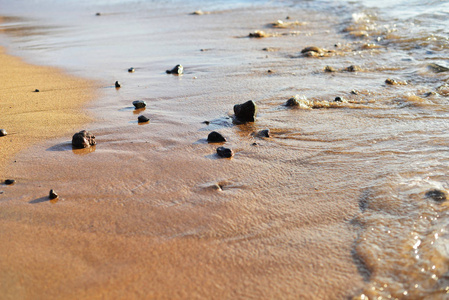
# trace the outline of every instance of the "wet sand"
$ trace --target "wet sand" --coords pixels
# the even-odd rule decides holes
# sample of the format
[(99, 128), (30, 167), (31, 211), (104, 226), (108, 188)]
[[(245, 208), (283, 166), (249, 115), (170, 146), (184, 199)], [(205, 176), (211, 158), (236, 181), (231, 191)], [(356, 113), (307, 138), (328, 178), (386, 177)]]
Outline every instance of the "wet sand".
[[(86, 123), (86, 117), (64, 129), (56, 121), (54, 129), (58, 134), (17, 154), (4, 173), (19, 182), (13, 186), (2, 186), (0, 221), (0, 290), (6, 299), (144, 299), (240, 299), (343, 299), (360, 295), (372, 275), (355, 249), (357, 240), (364, 228), (354, 220), (360, 215), (363, 192), (376, 178), (405, 167), (411, 158), (404, 155), (401, 159), (380, 147), (385, 144), (400, 148), (404, 131), (420, 122), (412, 119), (397, 120), (389, 115), (409, 116), (391, 100), (411, 86), (400, 86), (383, 93), (386, 73), (376, 69), (383, 58), (393, 70), (389, 52), (376, 49), (361, 49), (362, 42), (351, 40), (340, 48), (333, 46), (344, 41), (339, 17), (284, 8), (232, 10), (194, 16), (187, 12), (159, 11), (154, 21), (146, 15), (106, 14), (92, 22), (119, 35), (127, 32), (112, 29), (147, 22), (160, 24), (161, 20), (175, 20), (155, 34), (144, 36), (152, 42), (148, 61), (131, 63), (107, 58), (98, 61), (96, 76), (101, 75), (101, 95), (91, 103), (89, 113), (95, 115), (95, 122)], [(260, 106), (256, 122), (242, 125), (232, 124), (232, 106), (251, 99)], [(73, 130), (87, 129), (97, 136), (97, 147), (73, 151), (70, 143)], [(233, 159), (218, 159), (215, 150), (220, 144), (208, 144), (205, 139), (211, 130), (222, 132), (229, 141), (224, 145), (236, 151)], [(284, 106), (285, 100), (298, 93), (333, 109), (289, 109)], [(312, 45), (334, 50), (338, 55), (322, 58), (303, 57), (299, 50)], [(307, 24), (295, 29), (274, 29), (267, 25), (287, 15)], [(342, 70), (351, 65), (362, 65), (365, 71), (330, 74), (323, 71), (327, 64)], [(23, 95), (25, 101), (31, 97), (44, 95), (46, 88), (33, 85)], [(184, 64), (185, 74), (181, 76), (168, 75), (164, 71), (179, 63)], [(261, 39), (248, 38), (249, 33), (261, 29), (274, 35)], [(130, 102), (142, 99), (149, 104), (144, 111), (135, 111)], [(253, 133), (270, 127), (272, 138), (256, 138)], [(149, 124), (137, 125), (137, 117), (140, 113), (150, 116)], [(48, 199), (49, 189), (55, 189), (60, 197), (56, 202)], [(334, 103), (335, 96), (343, 96), (351, 101)], [(116, 79), (124, 84), (117, 90), (111, 86)], [(362, 90), (361, 96), (350, 95), (352, 89)], [(136, 66), (136, 72), (130, 75), (126, 70)], [(268, 47), (279, 50), (271, 52), (261, 50)], [(369, 259), (370, 247), (364, 253)], [(89, 87), (87, 80), (80, 87)], [(31, 92), (40, 87), (41, 93)]]

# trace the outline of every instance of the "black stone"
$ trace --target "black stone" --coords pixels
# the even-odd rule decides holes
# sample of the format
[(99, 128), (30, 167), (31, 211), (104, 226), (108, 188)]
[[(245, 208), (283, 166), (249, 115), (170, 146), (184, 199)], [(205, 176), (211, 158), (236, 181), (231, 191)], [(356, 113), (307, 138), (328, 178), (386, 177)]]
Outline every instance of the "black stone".
[(258, 137), (262, 137), (269, 138), (270, 136), (270, 130), (268, 129), (263, 129), (265, 130), (261, 130), (256, 133), (257, 138)]
[(210, 143), (217, 143), (226, 142), (226, 138), (221, 134), (215, 131), (213, 131), (208, 135), (207, 140)]
[(166, 73), (169, 74), (174, 74), (178, 75), (183, 74), (183, 66), (178, 64), (174, 68), (170, 70), (166, 70)]
[(333, 100), (336, 102), (343, 102), (343, 98), (338, 96), (339, 97), (337, 97)]
[(435, 201), (438, 202), (442, 202), (446, 201), (446, 193), (443, 191), (436, 189), (432, 190), (430, 190), (426, 192), (425, 196), (426, 198), (430, 198)]
[(324, 70), (326, 72), (337, 72), (337, 71), (334, 67), (330, 66), (326, 66)]
[(388, 79), (385, 80), (385, 83), (391, 85), (396, 85), (397, 83), (397, 81), (393, 79), (388, 78)]
[(128, 72), (132, 73), (135, 72), (135, 69), (131, 67), (131, 68), (128, 69)]
[(137, 101), (133, 101), (132, 103), (136, 109), (138, 109), (145, 108), (146, 106), (146, 102), (142, 100), (135, 100)]
[(254, 101), (250, 100), (242, 104), (240, 104), (234, 105), (234, 111), (236, 119), (237, 119), (242, 122), (253, 122), (255, 121), (255, 117), (257, 113), (257, 107)]
[(7, 185), (11, 185), (15, 183), (15, 180), (11, 179), (7, 179), (7, 181), (6, 179), (4, 183)]
[(115, 83), (115, 87), (118, 88), (122, 87), (121, 86), (121, 85), (117, 80)]
[(35, 89), (34, 93), (35, 92), (40, 92), (40, 90), (39, 89)]
[(351, 94), (355, 95), (359, 95), (359, 92), (357, 90), (353, 90), (352, 89)]
[(72, 147), (75, 148), (81, 149), (82, 148), (86, 148), (91, 146), (96, 145), (95, 136), (87, 131), (83, 130), (73, 135), (72, 140)]
[(7, 134), (7, 133), (5, 129), (0, 129), (0, 137), (8, 135)]
[(138, 122), (140, 123), (144, 123), (149, 121), (150, 119), (143, 115), (140, 115), (138, 118)]
[(58, 195), (52, 188), (49, 193), (49, 199), (53, 200), (54, 199), (58, 198)]
[(97, 11), (96, 16), (101, 16), (101, 14), (102, 13), (98, 12)]
[(299, 106), (300, 104), (298, 100), (299, 100), (299, 96), (294, 96), (296, 97), (293, 97), (287, 100), (287, 103), (286, 101), (285, 105), (290, 107), (293, 106)]
[(361, 71), (361, 68), (359, 66), (355, 65), (352, 65), (348, 67), (347, 66), (346, 71), (350, 72), (354, 72)]
[(226, 158), (231, 158), (234, 154), (232, 150), (228, 148), (223, 147), (219, 147), (216, 149), (218, 156)]

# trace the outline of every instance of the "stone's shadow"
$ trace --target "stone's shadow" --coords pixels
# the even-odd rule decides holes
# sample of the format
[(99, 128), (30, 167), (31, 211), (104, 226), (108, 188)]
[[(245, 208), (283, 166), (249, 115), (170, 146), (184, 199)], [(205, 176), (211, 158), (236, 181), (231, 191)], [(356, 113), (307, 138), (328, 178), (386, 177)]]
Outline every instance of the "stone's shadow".
[(29, 201), (30, 204), (36, 204), (46, 202), (50, 202), (50, 199), (47, 197), (42, 197)]
[(72, 149), (72, 145), (71, 142), (66, 142), (58, 144), (57, 144), (47, 149), (47, 151), (68, 151)]
[(219, 154), (214, 153), (212, 154), (206, 155), (205, 158), (213, 160), (217, 160), (222, 158), (217, 155)]
[(72, 152), (76, 155), (86, 155), (95, 152), (96, 148), (96, 145), (85, 148), (72, 148)]
[(193, 143), (194, 144), (208, 144), (207, 138), (204, 138), (200, 139)]
[(219, 128), (233, 127), (234, 125), (231, 118), (229, 117), (221, 117), (208, 122), (210, 123), (205, 125), (208, 127), (200, 129), (200, 131), (211, 131), (221, 129)]
[(134, 106), (128, 106), (130, 107), (126, 107), (119, 109), (120, 112), (127, 111), (133, 111), (134, 110)]

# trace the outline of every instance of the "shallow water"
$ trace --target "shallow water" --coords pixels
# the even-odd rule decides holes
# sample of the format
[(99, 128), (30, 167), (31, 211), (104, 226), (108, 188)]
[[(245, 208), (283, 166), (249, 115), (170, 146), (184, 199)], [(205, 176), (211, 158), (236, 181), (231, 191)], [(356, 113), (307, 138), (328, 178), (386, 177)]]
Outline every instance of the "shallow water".
[[(271, 2), (219, 2), (171, 3), (123, 1), (70, 3), (67, 10), (50, 1), (32, 2), (41, 4), (24, 12), (17, 9), (26, 1), (6, 5), (3, 14), (20, 18), (6, 18), (0, 43), (31, 62), (59, 66), (74, 74), (100, 80), (102, 97), (90, 105), (89, 112), (98, 120), (87, 128), (96, 134), (98, 145), (90, 151), (72, 151), (68, 143), (71, 138), (49, 141), (19, 155), (6, 174), (22, 183), (1, 193), (3, 223), (21, 227), (50, 228), (54, 235), (70, 232), (78, 243), (116, 263), (105, 267), (101, 258), (91, 257), (65, 240), (75, 273), (54, 283), (68, 284), (70, 290), (93, 285), (86, 295), (127, 291), (136, 296), (140, 292), (163, 297), (192, 297), (314, 298), (321, 299), (444, 298), (447, 291), (447, 205), (437, 203), (425, 196), (428, 190), (447, 190), (448, 141), (447, 72), (436, 72), (431, 63), (447, 68), (447, 32), (444, 18), (447, 2), (428, 2), (424, 13), (420, 2), (390, 7), (388, 3), (315, 1)], [(232, 106), (252, 99), (258, 104), (259, 113), (255, 123), (237, 125), (232, 123)], [(232, 160), (217, 158), (214, 145), (204, 140), (212, 129), (223, 133), (236, 154)], [(311, 44), (334, 51), (328, 57), (314, 58), (302, 56), (301, 49)], [(272, 29), (268, 24), (287, 17), (307, 24), (285, 29)], [(45, 196), (50, 186), (64, 195), (52, 208)], [(246, 36), (255, 29), (277, 34), (271, 38), (251, 39)], [(297, 93), (302, 99), (301, 108), (287, 108), (284, 103)], [(164, 72), (181, 62), (186, 74), (177, 77)], [(142, 98), (148, 105), (144, 111), (134, 112), (131, 101)], [(108, 270), (116, 279), (113, 284), (103, 281), (100, 270)], [(255, 138), (254, 131), (270, 128), (271, 138)], [(138, 126), (136, 117), (142, 113), (150, 116), (150, 124)], [(211, 13), (198, 16), (188, 14), (198, 9)], [(404, 84), (389, 85), (384, 82), (388, 77)], [(88, 284), (78, 278), (87, 273), (92, 282)], [(112, 85), (117, 79), (123, 84), (117, 91)], [(323, 72), (326, 66), (333, 66), (337, 72)], [(153, 286), (147, 287), (143, 281), (152, 277)], [(347, 71), (348, 66), (359, 66), (356, 72)], [(127, 73), (129, 67), (135, 67), (136, 73)], [(278, 51), (262, 51), (269, 46)], [(40, 281), (30, 275), (32, 283)], [(339, 95), (343, 102), (333, 101)], [(92, 241), (92, 236), (105, 244)]]

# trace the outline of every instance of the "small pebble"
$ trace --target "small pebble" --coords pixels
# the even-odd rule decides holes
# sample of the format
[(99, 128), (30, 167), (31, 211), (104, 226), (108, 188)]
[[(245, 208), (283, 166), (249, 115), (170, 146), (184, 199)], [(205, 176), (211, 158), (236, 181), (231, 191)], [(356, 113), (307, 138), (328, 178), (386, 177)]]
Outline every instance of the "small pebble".
[(3, 182), (7, 185), (13, 185), (16, 181), (13, 179), (8, 179)]
[(388, 78), (388, 79), (385, 80), (385, 83), (391, 85), (396, 85), (398, 84), (396, 80)]
[(428, 191), (427, 191), (425, 195), (426, 198), (430, 198), (435, 201), (438, 202), (442, 202), (446, 201), (446, 193), (443, 191), (436, 189)]
[(337, 71), (334, 67), (328, 66), (327, 65), (324, 69), (325, 72), (337, 72)]
[(263, 129), (265, 130), (261, 130), (256, 133), (256, 136), (259, 137), (269, 138), (270, 136), (270, 130), (268, 129)]
[(144, 123), (149, 121), (150, 119), (143, 115), (140, 115), (138, 118), (138, 122), (140, 123)]
[(355, 65), (352, 65), (346, 68), (347, 73), (348, 72), (354, 72), (361, 71), (361, 68), (359, 66)]
[(98, 12), (97, 11), (96, 16), (100, 16), (101, 14), (102, 13)]
[(253, 32), (248, 35), (251, 38), (263, 38), (268, 36), (269, 35), (264, 32), (264, 31), (257, 30)]
[(0, 129), (0, 137), (8, 135), (7, 134), (7, 133), (5, 129)]
[(168, 74), (172, 74), (179, 75), (183, 74), (183, 66), (179, 64), (174, 67), (174, 68), (170, 70), (166, 70), (167, 75)]
[(122, 87), (121, 86), (121, 85), (117, 80), (115, 83), (115, 87), (118, 88)]
[(333, 100), (336, 102), (343, 102), (343, 98), (338, 96)]
[(290, 107), (294, 106), (298, 106), (300, 105), (299, 100), (299, 95), (295, 95), (297, 96), (291, 97), (290, 100), (289, 98), (285, 104), (286, 106)]
[(135, 69), (132, 67), (128, 69), (128, 72), (131, 73), (135, 72)]
[(40, 90), (39, 89), (35, 89), (34, 92), (40, 92)]
[(54, 199), (58, 198), (58, 195), (52, 188), (49, 193), (49, 199), (53, 200)]
[(210, 121), (204, 121), (201, 123), (208, 125), (210, 124)]
[(207, 140), (210, 143), (215, 143), (226, 142), (226, 138), (221, 134), (215, 131), (213, 131), (208, 135)]
[(351, 94), (355, 95), (359, 95), (359, 92), (357, 90), (353, 90), (352, 89)]
[(146, 106), (146, 102), (142, 100), (135, 100), (137, 101), (133, 101), (132, 103), (136, 109), (138, 109), (145, 108)]
[(218, 156), (226, 158), (231, 158), (234, 154), (232, 150), (228, 148), (223, 147), (219, 147), (216, 149)]
[(87, 148), (96, 144), (95, 136), (87, 131), (83, 130), (79, 132), (74, 134), (72, 138), (72, 147), (78, 149)]

